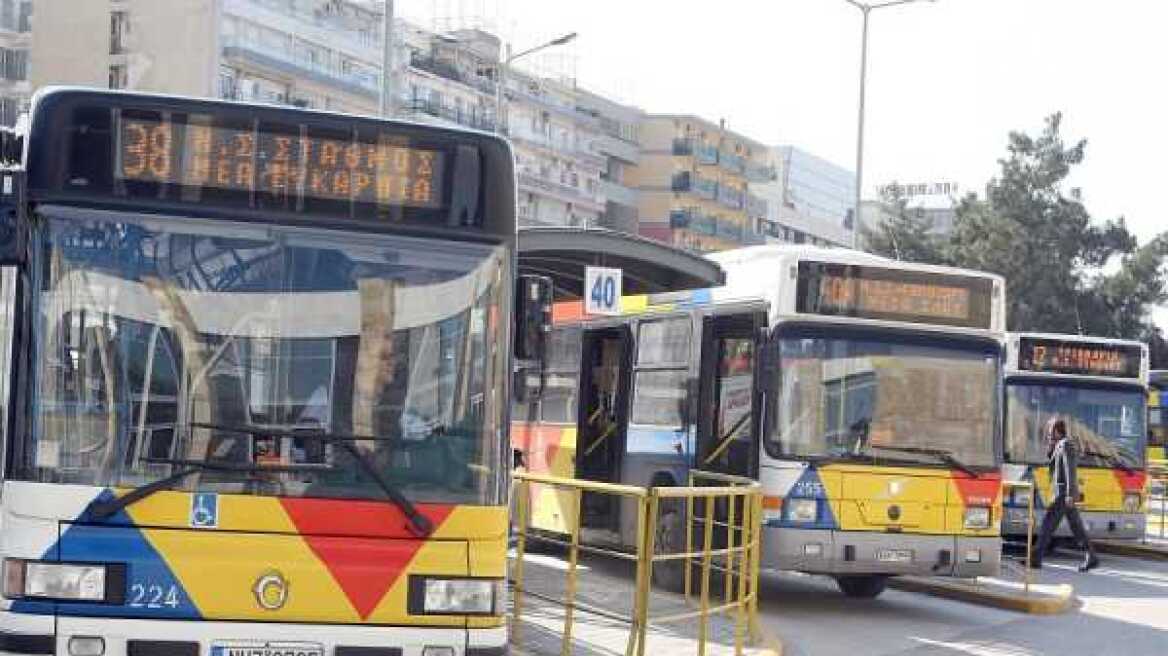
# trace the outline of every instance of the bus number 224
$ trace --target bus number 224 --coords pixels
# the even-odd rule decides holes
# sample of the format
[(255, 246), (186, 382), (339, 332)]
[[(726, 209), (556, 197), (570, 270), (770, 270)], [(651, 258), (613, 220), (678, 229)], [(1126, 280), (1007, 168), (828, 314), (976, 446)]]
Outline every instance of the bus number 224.
[(178, 608), (180, 604), (178, 589), (175, 585), (162, 585), (151, 583), (135, 583), (130, 586), (128, 603), (129, 607), (153, 609)]

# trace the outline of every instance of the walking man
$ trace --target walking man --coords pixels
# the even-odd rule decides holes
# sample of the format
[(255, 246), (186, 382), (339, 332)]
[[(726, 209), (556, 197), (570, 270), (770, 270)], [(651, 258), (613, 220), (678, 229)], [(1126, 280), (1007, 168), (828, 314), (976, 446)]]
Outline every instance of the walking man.
[(1086, 558), (1078, 571), (1086, 572), (1098, 566), (1099, 561), (1092, 547), (1077, 506), (1079, 496), (1077, 472), (1077, 450), (1074, 440), (1069, 437), (1065, 421), (1057, 417), (1052, 417), (1046, 428), (1051, 494), (1041, 526), (1038, 543), (1033, 552), (1030, 567), (1036, 569), (1041, 568), (1042, 559), (1050, 545), (1056, 530), (1065, 516), (1076, 540), (1082, 544), (1086, 552)]

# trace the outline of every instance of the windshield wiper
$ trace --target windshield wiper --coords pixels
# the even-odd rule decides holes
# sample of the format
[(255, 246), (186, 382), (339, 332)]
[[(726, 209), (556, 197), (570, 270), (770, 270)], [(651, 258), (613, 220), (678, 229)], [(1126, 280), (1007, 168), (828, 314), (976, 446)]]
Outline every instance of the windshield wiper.
[(366, 455), (359, 450), (354, 443), (358, 441), (389, 442), (400, 441), (392, 438), (369, 436), (348, 435), (329, 433), (315, 427), (287, 429), (201, 423), (192, 423), (191, 427), (232, 432), (254, 436), (311, 439), (335, 443), (345, 450), (357, 463), (360, 468), (371, 478), (390, 501), (401, 510), (408, 520), (410, 529), (417, 537), (426, 538), (432, 534), (435, 528), (432, 521), (420, 512), (398, 487), (383, 477)]
[(893, 446), (869, 445), (869, 449), (877, 449), (934, 456), (943, 462), (959, 470), (973, 478), (980, 478), (979, 474), (969, 466), (961, 461), (950, 451), (945, 449), (937, 448), (902, 446)]
[(1132, 474), (1135, 470), (1128, 465), (1122, 457), (1116, 454), (1107, 454), (1094, 450), (1086, 450), (1083, 455), (1091, 455), (1102, 459), (1119, 468), (1127, 474)]

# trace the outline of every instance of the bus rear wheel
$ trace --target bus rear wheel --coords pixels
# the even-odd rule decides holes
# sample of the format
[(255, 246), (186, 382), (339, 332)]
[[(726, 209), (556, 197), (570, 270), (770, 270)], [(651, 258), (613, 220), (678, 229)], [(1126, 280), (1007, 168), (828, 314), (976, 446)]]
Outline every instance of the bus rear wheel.
[(844, 595), (851, 598), (868, 599), (874, 599), (884, 591), (887, 585), (888, 576), (878, 575), (865, 575), (861, 576), (840, 576), (836, 578), (837, 585)]

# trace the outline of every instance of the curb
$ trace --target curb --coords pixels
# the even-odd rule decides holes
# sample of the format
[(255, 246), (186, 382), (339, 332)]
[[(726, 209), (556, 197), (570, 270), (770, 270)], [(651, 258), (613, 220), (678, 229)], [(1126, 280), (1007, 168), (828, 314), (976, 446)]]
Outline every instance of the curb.
[(1154, 560), (1168, 560), (1168, 547), (1160, 547), (1138, 542), (1123, 542), (1104, 540), (1094, 540), (1091, 544), (1101, 553)]
[(1041, 615), (1049, 615), (1060, 614), (1070, 609), (1076, 600), (1073, 587), (1069, 585), (1054, 586), (1058, 590), (1053, 594), (1038, 594), (1027, 596), (1020, 592), (1016, 593), (996, 591), (977, 584), (954, 580), (902, 576), (889, 579), (888, 586), (904, 591), (917, 592), (958, 601), (1030, 614)]

